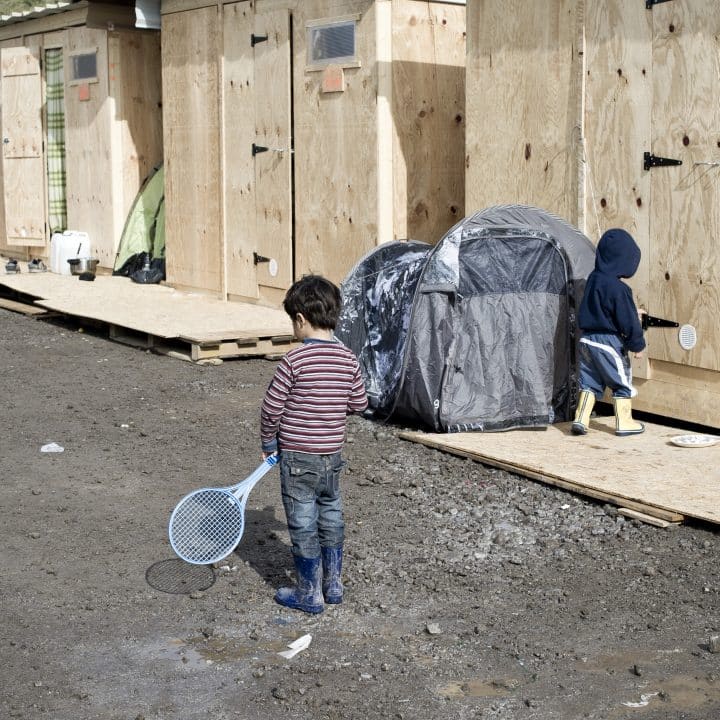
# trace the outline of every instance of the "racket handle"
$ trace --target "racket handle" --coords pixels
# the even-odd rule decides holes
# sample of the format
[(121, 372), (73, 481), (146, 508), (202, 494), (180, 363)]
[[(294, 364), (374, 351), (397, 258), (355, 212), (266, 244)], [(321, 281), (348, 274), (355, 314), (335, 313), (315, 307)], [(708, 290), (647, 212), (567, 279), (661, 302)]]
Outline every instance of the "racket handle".
[(237, 488), (233, 493), (238, 498), (248, 494), (259, 480), (274, 466), (278, 463), (279, 457), (276, 452), (266, 458)]

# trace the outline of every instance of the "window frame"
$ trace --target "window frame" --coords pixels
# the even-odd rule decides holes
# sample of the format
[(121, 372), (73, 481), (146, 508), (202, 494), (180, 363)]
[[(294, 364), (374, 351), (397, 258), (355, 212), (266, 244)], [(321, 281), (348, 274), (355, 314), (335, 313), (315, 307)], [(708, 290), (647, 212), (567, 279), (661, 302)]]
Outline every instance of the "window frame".
[[(358, 23), (361, 17), (360, 13), (335, 17), (311, 20), (306, 22), (305, 27), (306, 49), (306, 72), (315, 72), (324, 70), (330, 65), (337, 65), (343, 68), (358, 68), (362, 65), (358, 58), (357, 37)], [(321, 28), (327, 28), (335, 26), (351, 24), (353, 28), (354, 55), (350, 56), (341, 56), (334, 58), (329, 58), (319, 61), (313, 61), (311, 54), (312, 49), (311, 34)]]

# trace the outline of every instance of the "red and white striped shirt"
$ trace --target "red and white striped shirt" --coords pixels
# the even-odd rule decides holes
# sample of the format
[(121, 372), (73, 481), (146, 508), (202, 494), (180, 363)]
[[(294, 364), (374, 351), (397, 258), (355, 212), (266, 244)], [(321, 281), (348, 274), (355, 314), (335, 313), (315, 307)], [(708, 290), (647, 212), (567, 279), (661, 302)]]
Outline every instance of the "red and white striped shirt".
[(308, 339), (301, 346), (290, 351), (282, 358), (265, 395), (261, 411), (261, 439), (263, 452), (273, 452), (279, 445), (282, 450), (317, 454), (330, 454), (340, 451), (345, 440), (347, 414), (362, 412), (368, 405), (364, 386), (357, 359), (350, 349), (338, 342)]

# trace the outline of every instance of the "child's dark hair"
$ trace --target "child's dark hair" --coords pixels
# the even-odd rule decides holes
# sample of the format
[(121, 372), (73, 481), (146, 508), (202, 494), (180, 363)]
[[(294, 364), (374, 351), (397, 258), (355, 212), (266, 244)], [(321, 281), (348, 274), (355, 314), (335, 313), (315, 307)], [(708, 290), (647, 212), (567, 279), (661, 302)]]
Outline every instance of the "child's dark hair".
[(300, 312), (313, 328), (335, 330), (341, 306), (341, 295), (338, 287), (330, 281), (320, 275), (307, 275), (293, 284), (287, 292), (283, 304), (284, 309), (293, 321)]

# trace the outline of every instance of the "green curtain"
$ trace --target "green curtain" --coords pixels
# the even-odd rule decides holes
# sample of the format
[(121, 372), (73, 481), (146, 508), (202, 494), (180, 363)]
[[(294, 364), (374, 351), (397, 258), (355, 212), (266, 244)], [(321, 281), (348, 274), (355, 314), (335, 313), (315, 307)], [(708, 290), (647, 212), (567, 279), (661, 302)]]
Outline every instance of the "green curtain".
[(65, 134), (63, 48), (45, 50), (46, 106), (47, 138), (47, 164), (49, 219), (51, 233), (62, 232), (67, 229), (66, 177), (65, 162)]

